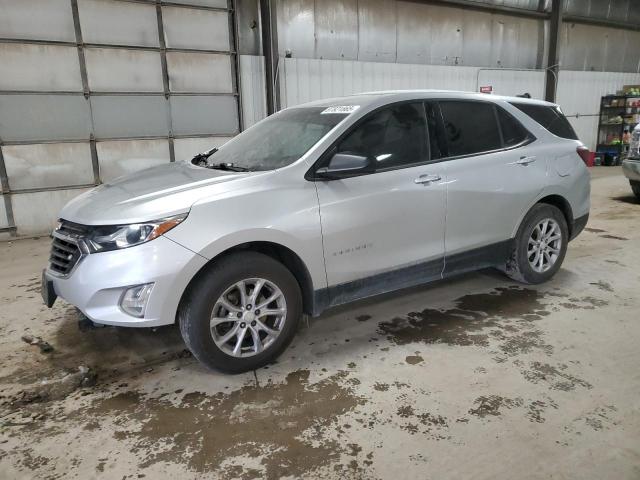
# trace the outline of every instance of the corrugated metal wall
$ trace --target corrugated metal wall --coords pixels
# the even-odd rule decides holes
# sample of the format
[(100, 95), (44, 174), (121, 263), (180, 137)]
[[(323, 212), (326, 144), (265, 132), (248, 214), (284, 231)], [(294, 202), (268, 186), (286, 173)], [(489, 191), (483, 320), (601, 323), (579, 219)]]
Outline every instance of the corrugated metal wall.
[(53, 224), (61, 205), (89, 186), (153, 165), (187, 157), (203, 149), (220, 143), (239, 130), (238, 90), (234, 47), (232, 13), (226, 0), (174, 0), (170, 2), (107, 0), (0, 0), (0, 126), (2, 197), (0, 204), (0, 230), (15, 222), (19, 234), (41, 233)]
[(543, 97), (544, 79), (544, 71), (518, 71), (502, 69), (487, 69), (479, 67), (403, 64), (395, 64), (374, 62), (313, 59), (284, 58), (280, 60), (279, 68), (280, 72), (281, 98), (287, 107), (319, 99), (369, 91), (401, 89), (442, 89), (470, 91), (477, 91), (480, 85), (493, 85), (495, 93), (505, 95), (515, 95), (527, 92), (537, 98)]
[(640, 9), (637, 0), (566, 0), (565, 7), (565, 13), (572, 16), (600, 19), (605, 19), (620, 22), (625, 22), (631, 24), (640, 25)]
[(265, 61), (263, 56), (244, 55), (240, 55), (241, 90), (243, 114), (243, 128), (246, 129), (267, 116), (265, 88)]
[[(544, 52), (549, 33), (546, 20), (528, 18), (432, 4), (397, 0), (326, 0), (319, 2), (312, 0), (277, 0), (279, 55), (297, 58), (307, 58), (440, 65), (459, 65), (506, 68), (542, 68), (545, 63)], [(567, 22), (561, 26), (561, 68), (568, 70), (640, 72), (640, 31), (636, 31)], [(640, 26), (640, 6), (636, 2), (612, 0), (606, 1), (568, 0), (565, 14), (590, 18), (597, 18), (628, 22)], [(494, 1), (489, 3), (537, 11), (537, 1)]]
[[(280, 86), (283, 106), (289, 106), (320, 98), (381, 89), (427, 88), (465, 90), (477, 90), (480, 85), (491, 85), (496, 93), (510, 95), (528, 92), (535, 98), (543, 98), (548, 21), (417, 2), (393, 0), (326, 0), (322, 2), (311, 0), (278, 0), (279, 53), (281, 57), (280, 66)], [(640, 82), (640, 32), (578, 23), (563, 23), (560, 34), (560, 67), (557, 100), (563, 107), (581, 138), (589, 147), (594, 149), (600, 96), (615, 92), (625, 84)], [(565, 10), (567, 15), (639, 23), (640, 7), (627, 0), (568, 0)], [(551, 2), (495, 0), (482, 3), (536, 11), (549, 11)], [(533, 69), (537, 71), (522, 71), (518, 69)]]
[(277, 6), (279, 55), (297, 58), (309, 58), (439, 65), (460, 65), (515, 68), (540, 68), (543, 64), (545, 25), (543, 20), (538, 20), (413, 2), (390, 0), (325, 0), (319, 3), (312, 0), (279, 0)]
[[(592, 25), (586, 25), (571, 23), (563, 23), (561, 30), (560, 65), (563, 70), (576, 70), (610, 72), (640, 72), (640, 31), (623, 30)], [(640, 10), (640, 2), (638, 2), (637, 10)]]

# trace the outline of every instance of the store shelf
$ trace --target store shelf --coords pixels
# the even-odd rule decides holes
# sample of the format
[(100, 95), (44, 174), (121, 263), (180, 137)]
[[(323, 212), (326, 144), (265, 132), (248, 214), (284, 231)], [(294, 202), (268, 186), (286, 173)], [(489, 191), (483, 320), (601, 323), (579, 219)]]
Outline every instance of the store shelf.
[(638, 122), (621, 122), (619, 123), (600, 123), (599, 126), (602, 127), (611, 127), (630, 126), (634, 126), (638, 124)]
[[(640, 113), (640, 106), (636, 105), (631, 106), (630, 103), (635, 103), (640, 101), (640, 97), (636, 95), (609, 95), (601, 98), (601, 102), (598, 127), (598, 143), (596, 149), (596, 153), (601, 155), (603, 164), (608, 165), (614, 165), (619, 164), (620, 160), (625, 156), (629, 149), (629, 144), (621, 142), (639, 122), (629, 120), (637, 120)], [(618, 140), (619, 143), (611, 143)]]

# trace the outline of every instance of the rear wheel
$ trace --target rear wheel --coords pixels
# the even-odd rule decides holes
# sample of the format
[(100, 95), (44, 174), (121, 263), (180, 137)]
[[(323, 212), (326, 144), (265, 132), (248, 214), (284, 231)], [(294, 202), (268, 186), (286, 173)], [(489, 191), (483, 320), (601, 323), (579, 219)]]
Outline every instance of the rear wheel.
[(549, 280), (559, 269), (565, 257), (569, 235), (567, 224), (563, 214), (557, 207), (546, 204), (537, 204), (528, 213), (518, 231), (511, 257), (505, 269), (508, 276), (523, 283), (536, 284)]
[(630, 184), (633, 192), (638, 200), (640, 200), (640, 182), (630, 180)]
[(182, 335), (188, 348), (200, 362), (211, 368), (231, 373), (238, 373), (258, 368), (272, 361), (283, 351), (293, 338), (302, 312), (301, 292), (297, 282), (289, 270), (271, 257), (255, 252), (244, 252), (230, 255), (215, 263), (191, 285), (179, 309), (179, 322)]

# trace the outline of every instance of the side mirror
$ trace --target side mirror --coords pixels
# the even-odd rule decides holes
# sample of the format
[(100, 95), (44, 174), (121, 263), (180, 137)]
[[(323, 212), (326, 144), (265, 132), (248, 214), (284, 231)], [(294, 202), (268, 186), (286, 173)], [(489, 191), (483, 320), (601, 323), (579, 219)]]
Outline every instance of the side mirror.
[(346, 178), (367, 173), (372, 173), (374, 170), (374, 164), (369, 157), (348, 153), (336, 153), (331, 159), (328, 166), (321, 168), (316, 171), (316, 175), (321, 178), (333, 180), (334, 179)]

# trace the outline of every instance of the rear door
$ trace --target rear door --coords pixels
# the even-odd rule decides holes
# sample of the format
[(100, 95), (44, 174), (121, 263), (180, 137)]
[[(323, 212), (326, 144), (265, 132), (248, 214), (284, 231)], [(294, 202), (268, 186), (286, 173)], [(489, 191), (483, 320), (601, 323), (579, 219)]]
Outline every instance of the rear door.
[(375, 158), (376, 168), (374, 173), (337, 180), (316, 182), (319, 201), (327, 278), (329, 286), (330, 303), (334, 305), (420, 283), (441, 276), (444, 256), (445, 180), (444, 164), (430, 164), (429, 140), (425, 108), (422, 101), (392, 105), (372, 113), (352, 129), (336, 146), (332, 152), (346, 152)]
[(491, 265), (505, 256), (508, 243), (519, 220), (542, 190), (546, 182), (546, 160), (537, 155), (533, 137), (516, 119), (503, 109), (491, 102), (459, 100), (439, 101), (447, 148), (447, 207), (445, 273), (474, 269)]

